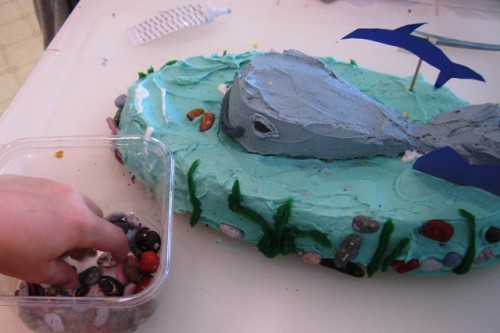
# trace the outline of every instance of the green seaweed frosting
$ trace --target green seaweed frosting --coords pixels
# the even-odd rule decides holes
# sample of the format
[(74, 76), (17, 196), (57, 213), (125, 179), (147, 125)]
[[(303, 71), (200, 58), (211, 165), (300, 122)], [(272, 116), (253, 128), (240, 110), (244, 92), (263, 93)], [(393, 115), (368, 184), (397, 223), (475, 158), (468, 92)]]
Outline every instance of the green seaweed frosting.
[(316, 230), (303, 230), (296, 226), (289, 226), (288, 223), (290, 218), (292, 205), (292, 200), (288, 199), (285, 203), (278, 207), (276, 214), (274, 216), (274, 228), (271, 227), (260, 214), (242, 204), (243, 199), (241, 195), (239, 181), (235, 180), (231, 193), (228, 198), (228, 202), (230, 209), (240, 214), (246, 218), (251, 222), (261, 227), (263, 234), (257, 245), (259, 250), (268, 258), (273, 258), (279, 254), (283, 255), (287, 255), (291, 253), (296, 249), (295, 238), (300, 237), (308, 237), (314, 240), (321, 245), (325, 247), (331, 247), (331, 243), (326, 234)]
[(189, 169), (188, 173), (188, 177), (189, 199), (192, 206), (192, 211), (190, 219), (190, 224), (193, 228), (198, 222), (202, 212), (202, 206), (200, 200), (196, 196), (196, 185), (194, 179), (194, 173), (197, 168), (199, 164), (199, 160), (195, 160)]

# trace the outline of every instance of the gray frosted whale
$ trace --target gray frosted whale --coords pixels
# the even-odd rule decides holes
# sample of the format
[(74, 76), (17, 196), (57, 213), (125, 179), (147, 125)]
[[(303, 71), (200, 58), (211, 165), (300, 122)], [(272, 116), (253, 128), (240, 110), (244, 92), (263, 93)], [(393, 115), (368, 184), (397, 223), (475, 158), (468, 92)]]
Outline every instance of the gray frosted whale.
[(466, 107), (457, 111), (437, 116), (424, 125), (411, 124), (396, 110), (387, 107), (369, 97), (335, 74), (322, 62), (297, 51), (290, 50), (283, 53), (267, 53), (254, 58), (244, 69), (236, 74), (233, 84), (224, 97), (221, 109), (220, 126), (222, 131), (236, 140), (249, 152), (267, 155), (282, 155), (300, 158), (316, 158), (324, 160), (366, 158), (377, 156), (398, 156), (408, 149), (417, 150), (424, 153), (440, 147), (451, 146), (472, 163), (500, 164), (500, 108), (498, 104), (488, 104)]

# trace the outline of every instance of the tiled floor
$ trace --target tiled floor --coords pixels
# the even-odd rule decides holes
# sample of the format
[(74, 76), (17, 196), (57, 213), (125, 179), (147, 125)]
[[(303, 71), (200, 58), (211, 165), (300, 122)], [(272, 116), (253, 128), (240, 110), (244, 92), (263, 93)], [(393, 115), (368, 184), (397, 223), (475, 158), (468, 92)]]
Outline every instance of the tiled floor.
[(0, 117), (16, 93), (29, 74), (43, 52), (43, 38), (39, 27), (31, 0), (0, 0)]

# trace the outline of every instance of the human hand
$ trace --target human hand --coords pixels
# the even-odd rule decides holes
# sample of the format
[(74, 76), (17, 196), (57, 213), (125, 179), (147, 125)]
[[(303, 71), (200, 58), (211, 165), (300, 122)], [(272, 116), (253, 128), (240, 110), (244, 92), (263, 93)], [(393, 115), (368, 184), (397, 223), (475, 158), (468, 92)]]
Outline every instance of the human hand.
[(78, 260), (91, 248), (111, 253), (116, 262), (124, 262), (129, 249), (126, 237), (121, 229), (103, 219), (101, 209), (88, 198), (70, 186), (45, 179), (11, 175), (0, 175), (0, 272), (31, 283), (45, 283), (73, 289), (78, 283), (77, 275), (73, 267), (63, 260), (63, 256), (67, 254)]

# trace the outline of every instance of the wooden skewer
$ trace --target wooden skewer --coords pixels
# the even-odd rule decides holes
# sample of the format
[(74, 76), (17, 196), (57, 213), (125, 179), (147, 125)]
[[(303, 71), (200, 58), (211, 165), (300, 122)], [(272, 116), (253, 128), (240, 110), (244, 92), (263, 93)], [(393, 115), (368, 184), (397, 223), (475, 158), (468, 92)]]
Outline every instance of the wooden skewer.
[[(415, 70), (413, 78), (410, 86), (409, 91), (412, 92), (414, 91), (414, 86), (416, 82), (417, 77), (422, 63), (422, 59), (420, 57), (419, 60), (417, 64), (417, 66)], [(429, 36), (426, 36), (425, 39), (428, 40), (430, 39)]]
[(417, 64), (413, 78), (410, 86), (409, 91), (412, 92), (414, 91), (414, 86), (416, 82), (417, 77), (422, 63), (422, 59), (420, 57), (419, 60)]

